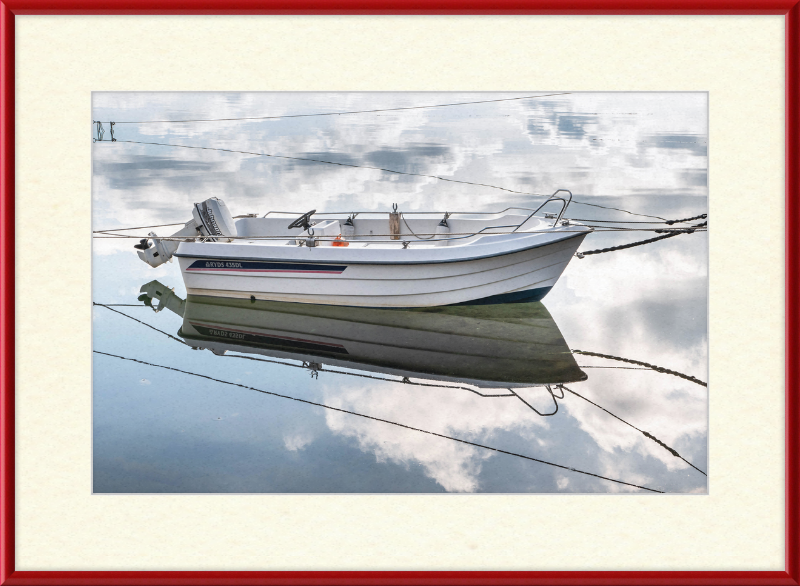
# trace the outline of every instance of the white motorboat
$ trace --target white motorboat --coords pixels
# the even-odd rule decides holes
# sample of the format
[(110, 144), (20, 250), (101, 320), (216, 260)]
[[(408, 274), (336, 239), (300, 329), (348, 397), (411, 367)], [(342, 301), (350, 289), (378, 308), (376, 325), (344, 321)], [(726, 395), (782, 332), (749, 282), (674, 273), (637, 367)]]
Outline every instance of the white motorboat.
[[(591, 228), (561, 218), (573, 195), (561, 189), (536, 209), (510, 208), (498, 213), (405, 213), (395, 210), (390, 213), (304, 213), (300, 217), (288, 212), (271, 212), (262, 217), (232, 217), (223, 201), (213, 198), (194, 206), (193, 217), (180, 231), (165, 239), (153, 233), (136, 246), (140, 259), (156, 267), (175, 256), (179, 261), (188, 294), (197, 295), (331, 305), (389, 308), (538, 301), (552, 288)], [(562, 202), (559, 214), (535, 215), (549, 202)]]
[(401, 309), (382, 309), (343, 307), (196, 296), (181, 299), (159, 281), (153, 281), (142, 286), (140, 299), (158, 311), (167, 309), (184, 319), (178, 334), (190, 346), (220, 355), (231, 351), (305, 362), (313, 371), (325, 365), (415, 379), (466, 384), (482, 389), (514, 389), (515, 393), (530, 387), (577, 382), (586, 379), (551, 315), (541, 303)]

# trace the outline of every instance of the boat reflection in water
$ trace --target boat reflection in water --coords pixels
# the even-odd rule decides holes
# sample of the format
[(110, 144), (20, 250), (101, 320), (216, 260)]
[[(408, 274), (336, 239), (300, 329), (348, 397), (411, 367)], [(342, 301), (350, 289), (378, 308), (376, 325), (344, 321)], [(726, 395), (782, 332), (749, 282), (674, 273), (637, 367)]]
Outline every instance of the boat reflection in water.
[[(649, 416), (635, 389), (615, 401), (625, 409), (618, 415), (576, 391), (572, 383), (588, 380), (550, 314), (541, 302), (403, 309), (356, 308), (189, 295), (185, 301), (160, 282), (154, 280), (141, 287), (140, 300), (158, 312), (167, 309), (183, 319), (178, 334), (187, 345), (219, 355), (308, 369), (315, 380), (324, 372), (337, 375), (306, 387), (295, 378), (291, 390), (281, 385), (254, 387), (218, 379), (210, 379), (325, 409), (325, 432), (353, 440), (363, 452), (373, 453), (378, 463), (389, 461), (404, 466), (417, 465), (446, 491), (508, 491), (501, 477), (480, 473), (483, 467), (505, 466), (486, 459), (499, 452), (552, 467), (553, 474), (519, 472), (524, 491), (606, 491), (608, 480), (621, 490), (685, 491), (705, 488), (703, 471), (669, 445), (682, 440), (681, 452), (697, 445), (697, 428), (703, 424), (702, 412), (687, 423), (677, 417), (664, 424), (664, 412), (684, 414), (703, 399), (676, 397), (674, 387), (667, 382), (667, 399), (659, 400), (660, 413)], [(293, 419), (282, 437), (286, 451), (294, 453), (323, 435), (311, 420)], [(627, 480), (608, 465), (610, 455), (624, 459), (624, 464), (647, 473)], [(635, 424), (625, 419), (632, 410)], [(292, 396), (304, 390), (304, 398)], [(648, 401), (659, 401), (652, 393)], [(673, 476), (674, 469), (686, 470)]]
[(192, 347), (209, 350), (218, 355), (233, 351), (303, 361), (313, 372), (325, 365), (402, 377), (405, 383), (415, 379), (467, 385), (479, 390), (502, 389), (506, 395), (512, 393), (541, 415), (552, 414), (538, 411), (526, 399), (526, 388), (539, 394), (549, 386), (585, 380), (587, 376), (578, 366), (565, 340), (546, 308), (540, 302), (405, 309), (374, 309), (190, 296), (184, 301), (157, 280), (142, 286), (140, 299), (158, 311), (166, 308), (181, 316), (183, 323), (178, 334)]

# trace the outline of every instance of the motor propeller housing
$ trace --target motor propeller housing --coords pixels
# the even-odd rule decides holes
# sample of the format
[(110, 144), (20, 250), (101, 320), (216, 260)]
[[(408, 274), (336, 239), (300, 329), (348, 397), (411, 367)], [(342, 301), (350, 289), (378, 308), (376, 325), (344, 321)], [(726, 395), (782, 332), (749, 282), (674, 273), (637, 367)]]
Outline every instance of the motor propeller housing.
[(224, 202), (217, 198), (210, 198), (201, 203), (195, 205), (193, 211), (193, 219), (187, 222), (182, 229), (171, 235), (169, 240), (161, 239), (152, 231), (147, 238), (141, 239), (139, 243), (134, 245), (140, 258), (151, 266), (156, 267), (170, 260), (177, 249), (183, 237), (187, 240), (193, 240), (198, 237), (214, 241), (220, 241), (231, 242), (238, 234), (234, 220)]

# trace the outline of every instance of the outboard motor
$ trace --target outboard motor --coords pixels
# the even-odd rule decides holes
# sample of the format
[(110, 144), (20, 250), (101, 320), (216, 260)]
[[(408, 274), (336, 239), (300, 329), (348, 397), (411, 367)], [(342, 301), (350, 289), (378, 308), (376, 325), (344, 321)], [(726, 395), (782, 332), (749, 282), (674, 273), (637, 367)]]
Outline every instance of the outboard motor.
[[(152, 308), (155, 312), (159, 312), (165, 308), (183, 318), (184, 312), (186, 301), (182, 299), (175, 294), (173, 289), (169, 288), (158, 281), (154, 280), (144, 285), (140, 289), (141, 294), (138, 299)], [(153, 305), (153, 300), (158, 300), (158, 305)]]
[(211, 198), (199, 204), (194, 204), (193, 219), (186, 223), (182, 229), (169, 237), (177, 240), (162, 240), (153, 232), (149, 233), (150, 238), (141, 240), (139, 244), (134, 245), (141, 260), (153, 267), (159, 266), (170, 260), (180, 244), (180, 238), (184, 238), (188, 241), (199, 237), (213, 241), (231, 242), (238, 234), (234, 221), (224, 202), (217, 198)]
[(237, 230), (233, 219), (224, 201), (217, 198), (211, 198), (199, 204), (194, 204), (192, 215), (200, 233), (213, 241), (232, 242), (231, 236), (237, 236)]
[[(135, 245), (139, 258), (153, 267), (159, 266), (170, 260), (180, 244), (180, 240), (162, 240), (153, 232), (149, 232), (150, 239), (143, 239), (139, 244)], [(171, 237), (185, 237), (192, 240), (198, 236), (197, 225), (193, 219), (185, 224), (184, 228), (172, 235)], [(152, 244), (149, 242), (152, 238)]]

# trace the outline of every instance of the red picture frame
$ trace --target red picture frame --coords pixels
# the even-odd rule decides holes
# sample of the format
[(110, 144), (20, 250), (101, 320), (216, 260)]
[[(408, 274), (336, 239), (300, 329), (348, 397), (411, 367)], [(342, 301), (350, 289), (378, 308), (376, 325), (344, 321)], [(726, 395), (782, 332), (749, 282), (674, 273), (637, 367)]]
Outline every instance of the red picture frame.
[[(0, 77), (0, 130), (2, 134), (0, 162), (0, 411), (0, 540), (0, 585), (111, 585), (168, 584), (172, 585), (339, 584), (433, 584), (437, 585), (510, 584), (615, 584), (800, 585), (800, 420), (799, 416), (800, 371), (800, 278), (800, 59), (800, 0), (279, 0), (53, 0), (0, 0), (0, 34), (2, 38), (2, 59)], [(300, 572), (136, 571), (15, 571), (15, 358), (14, 341), (15, 247), (15, 16), (19, 14), (453, 14), (757, 14), (784, 15), (786, 35), (785, 70), (786, 103), (785, 180), (785, 287), (785, 399), (786, 428), (785, 571), (498, 571)]]

